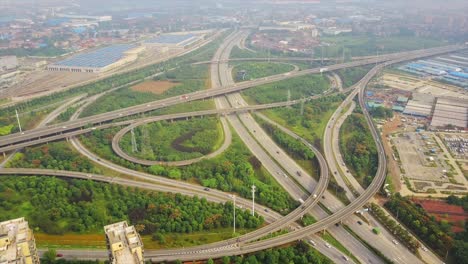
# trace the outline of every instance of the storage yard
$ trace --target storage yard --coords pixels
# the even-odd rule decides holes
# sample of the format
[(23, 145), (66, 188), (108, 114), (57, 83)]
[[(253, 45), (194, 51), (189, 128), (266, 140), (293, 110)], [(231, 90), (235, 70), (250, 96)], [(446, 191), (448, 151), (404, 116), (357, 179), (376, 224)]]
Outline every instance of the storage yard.
[(401, 181), (407, 185), (410, 185), (409, 189), (413, 192), (420, 193), (464, 193), (468, 191), (466, 178), (464, 177), (463, 168), (460, 168), (459, 163), (454, 159), (437, 134), (432, 132), (403, 132), (399, 131), (391, 136), (391, 142), (393, 146), (394, 154), (393, 158), (396, 160), (399, 166)]

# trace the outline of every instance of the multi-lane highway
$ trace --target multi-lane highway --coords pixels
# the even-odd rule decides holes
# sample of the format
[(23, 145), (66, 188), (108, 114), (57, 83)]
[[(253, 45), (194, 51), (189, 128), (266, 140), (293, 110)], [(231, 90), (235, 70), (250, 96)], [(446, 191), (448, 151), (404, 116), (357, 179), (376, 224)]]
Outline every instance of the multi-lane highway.
[(172, 97), (153, 102), (130, 107), (110, 112), (79, 119), (60, 124), (32, 130), (1, 137), (0, 138), (0, 152), (5, 151), (4, 147), (21, 142), (33, 140), (38, 138), (45, 137), (68, 131), (79, 129), (86, 126), (98, 124), (120, 118), (150, 111), (190, 101), (214, 97), (239, 91), (263, 84), (265, 84), (300, 76), (316, 73), (332, 71), (347, 68), (371, 64), (385, 62), (392, 60), (408, 60), (455, 51), (466, 47), (456, 45), (430, 49), (383, 55), (379, 57), (328, 66), (324, 68), (317, 68), (300, 71), (292, 74), (280, 74), (255, 80), (240, 83), (220, 88), (194, 92), (180, 96)]
[[(316, 73), (380, 62), (385, 62), (375, 67), (357, 84), (355, 93), (359, 93), (359, 100), (373, 137), (377, 145), (379, 164), (376, 176), (368, 188), (346, 207), (337, 211), (333, 214), (324, 217), (314, 224), (274, 238), (258, 241), (262, 236), (290, 225), (295, 220), (312, 209), (324, 192), (328, 182), (328, 170), (325, 160), (320, 153), (308, 143), (303, 142), (315, 152), (321, 167), (321, 177), (317, 184), (306, 186), (307, 191), (311, 192), (304, 204), (286, 216), (265, 227), (235, 239), (186, 249), (157, 251), (147, 251), (146, 256), (156, 261), (173, 260), (188, 260), (214, 258), (226, 255), (239, 255), (281, 245), (301, 239), (322, 230), (346, 217), (362, 207), (378, 190), (382, 185), (385, 179), (386, 165), (386, 159), (380, 137), (364, 104), (363, 93), (365, 87), (372, 77), (387, 64), (458, 50), (461, 46), (450, 46), (434, 49), (386, 55), (361, 61), (334, 65), (323, 68), (300, 71), (289, 74), (282, 74), (242, 83), (229, 85), (220, 88), (197, 92), (132, 107), (63, 123), (58, 125), (37, 129), (0, 138), (0, 152), (14, 149), (29, 144), (32, 139), (34, 144), (85, 133), (93, 130), (114, 126), (126, 125), (138, 122), (149, 122), (170, 119), (174, 119), (213, 114), (226, 114), (234, 127), (244, 141), (252, 141), (247, 145), (255, 154), (268, 152), (270, 156), (281, 151), (271, 149), (272, 143), (264, 136), (257, 136), (254, 140), (251, 135), (259, 128), (249, 115), (242, 114), (243, 118), (233, 117), (230, 113), (261, 109), (286, 105), (281, 103), (259, 106), (238, 106), (243, 104), (238, 94), (229, 96), (229, 102), (234, 108), (211, 110), (147, 118), (138, 121), (132, 120), (103, 124), (112, 120), (194, 100), (234, 93), (257, 85), (273, 82), (312, 73)], [(208, 196), (219, 194), (219, 201), (225, 201), (230, 198), (224, 193), (214, 190), (206, 190), (187, 183), (145, 176), (140, 178), (150, 182), (161, 182), (155, 189), (165, 191), (175, 191), (189, 195), (194, 195), (194, 190)], [(105, 179), (100, 179), (98, 175), (85, 174), (80, 176), (75, 174), (71, 177), (90, 179), (117, 183), (137, 187), (148, 185), (148, 183), (136, 183), (135, 181), (115, 178)], [(26, 175), (42, 174), (37, 170), (1, 170), (0, 174), (18, 174)], [(270, 166), (270, 170), (286, 170), (291, 176), (295, 174), (297, 167), (282, 164), (276, 169), (277, 164)], [(219, 84), (226, 83), (227, 63), (217, 64), (224, 73), (218, 72)], [(290, 192), (295, 193), (297, 198), (304, 198), (304, 190), (291, 186)], [(69, 172), (48, 171), (43, 173), (49, 175), (66, 176)], [(219, 100), (217, 107), (229, 107), (227, 100)], [(253, 145), (263, 142), (262, 146), (252, 150)], [(222, 61), (225, 53), (221, 51), (218, 60)], [(271, 213), (264, 216), (270, 221)], [(271, 160), (267, 153), (265, 160)], [(233, 35), (233, 40), (239, 36)], [(248, 207), (251, 201), (246, 201)], [(168, 185), (165, 190), (163, 185)], [(261, 214), (268, 213), (264, 210)]]

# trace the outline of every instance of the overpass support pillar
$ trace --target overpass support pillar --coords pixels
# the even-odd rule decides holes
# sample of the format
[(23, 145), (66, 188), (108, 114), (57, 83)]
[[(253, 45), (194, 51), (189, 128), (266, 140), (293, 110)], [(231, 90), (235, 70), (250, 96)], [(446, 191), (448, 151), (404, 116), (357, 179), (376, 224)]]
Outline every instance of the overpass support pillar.
[(3, 157), (6, 158), (6, 154), (7, 153), (3, 152)]

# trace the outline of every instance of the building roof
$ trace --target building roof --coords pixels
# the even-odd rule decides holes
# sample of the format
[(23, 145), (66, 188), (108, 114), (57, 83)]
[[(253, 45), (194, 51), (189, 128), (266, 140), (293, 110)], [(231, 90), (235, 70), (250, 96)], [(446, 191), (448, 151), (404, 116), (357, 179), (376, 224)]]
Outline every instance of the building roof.
[(193, 34), (184, 34), (178, 35), (172, 34), (168, 34), (166, 35), (161, 35), (159, 36), (146, 41), (146, 43), (150, 43), (169, 44), (180, 44), (188, 41), (197, 36)]
[(399, 112), (403, 112), (405, 108), (402, 106), (397, 105), (393, 105), (392, 108), (392, 110), (399, 111)]
[(422, 116), (426, 117), (431, 115), (432, 109), (432, 104), (425, 103), (420, 101), (410, 100), (406, 106), (405, 109), (403, 113), (405, 114), (418, 116)]
[(408, 101), (408, 97), (402, 96), (398, 96), (397, 101), (397, 102), (402, 103), (406, 103)]
[(436, 127), (442, 127), (446, 126), (451, 125), (462, 128), (468, 128), (468, 101), (464, 100), (451, 99), (443, 98), (438, 98), (435, 108), (433, 117), (431, 122), (431, 126)]
[(0, 263), (38, 263), (37, 260), (35, 242), (32, 232), (29, 228), (28, 223), (24, 218), (20, 218), (7, 221), (0, 222)]
[(113, 257), (113, 264), (139, 264), (144, 262), (143, 255), (143, 245), (140, 237), (133, 226), (128, 226), (127, 222), (121, 222), (105, 226), (104, 228), (109, 245), (110, 252)]
[(123, 58), (125, 55), (124, 53), (129, 50), (137, 46), (130, 44), (121, 44), (117, 45), (114, 45), (103, 48), (101, 48), (91, 52), (77, 55), (62, 61), (53, 64), (57, 66), (78, 67), (97, 68), (101, 68), (107, 66), (116, 62)]

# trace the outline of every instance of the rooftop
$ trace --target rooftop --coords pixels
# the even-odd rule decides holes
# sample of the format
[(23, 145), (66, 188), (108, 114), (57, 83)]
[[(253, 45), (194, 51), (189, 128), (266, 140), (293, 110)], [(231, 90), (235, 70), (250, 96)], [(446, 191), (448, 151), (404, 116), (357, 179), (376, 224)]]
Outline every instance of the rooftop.
[(129, 50), (135, 48), (135, 45), (129, 44), (120, 44), (118, 45), (114, 45), (98, 49), (94, 51), (88, 53), (80, 54), (54, 64), (58, 66), (79, 67), (97, 68), (101, 68), (114, 63), (122, 59), (125, 55), (124, 53)]
[(0, 222), (0, 263), (39, 263), (37, 260), (35, 242), (32, 232), (29, 228), (28, 223), (24, 218), (20, 218), (7, 221)]
[(111, 263), (118, 264), (144, 263), (143, 254), (143, 245), (140, 237), (133, 226), (128, 226), (127, 222), (123, 221), (115, 224), (108, 225), (104, 227), (106, 235), (108, 242), (109, 249), (113, 259)]
[(196, 35), (192, 34), (182, 34), (178, 35), (172, 34), (169, 34), (165, 35), (161, 35), (159, 36), (146, 41), (146, 43), (150, 43), (169, 44), (180, 44), (184, 42), (186, 42), (196, 37)]

